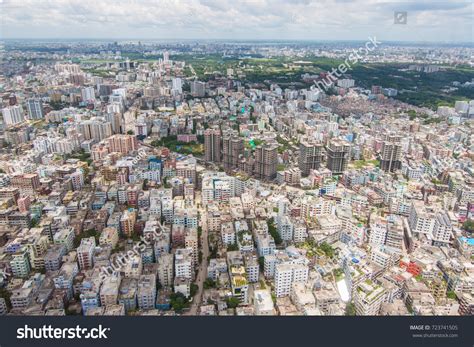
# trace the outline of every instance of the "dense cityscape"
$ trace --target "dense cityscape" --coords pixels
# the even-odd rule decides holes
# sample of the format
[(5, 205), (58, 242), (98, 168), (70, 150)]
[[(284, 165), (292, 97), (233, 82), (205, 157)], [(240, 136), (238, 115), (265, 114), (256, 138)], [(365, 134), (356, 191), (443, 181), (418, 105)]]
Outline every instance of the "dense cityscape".
[(0, 73), (1, 116), (0, 139), (0, 315), (34, 315), (137, 316), (141, 315), (268, 316), (474, 315), (474, 69), (472, 45), (437, 45), (381, 42), (373, 51), (368, 51), (344, 72), (340, 66), (366, 42), (217, 41), (61, 40), (6, 40), (1, 48)]

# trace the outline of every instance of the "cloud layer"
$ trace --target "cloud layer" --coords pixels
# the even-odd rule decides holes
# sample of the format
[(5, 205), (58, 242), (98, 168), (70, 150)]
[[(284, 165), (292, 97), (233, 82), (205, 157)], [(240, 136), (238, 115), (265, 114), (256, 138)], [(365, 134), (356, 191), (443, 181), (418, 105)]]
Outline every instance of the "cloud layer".
[[(131, 38), (154, 39), (269, 39), (330, 40), (364, 40), (369, 36), (376, 36), (384, 40), (416, 41), (473, 42), (473, 1), (412, 1), (392, 2), (367, 0), (181, 0), (0, 0), (1, 36), (5, 38)], [(408, 11), (408, 25), (394, 25), (394, 11)]]

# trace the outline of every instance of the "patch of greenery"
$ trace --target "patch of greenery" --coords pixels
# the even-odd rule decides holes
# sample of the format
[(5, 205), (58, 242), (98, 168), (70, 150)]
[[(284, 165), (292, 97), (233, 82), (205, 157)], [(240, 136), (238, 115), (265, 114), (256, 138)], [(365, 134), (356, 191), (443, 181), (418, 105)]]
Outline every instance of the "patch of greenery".
[(240, 303), (239, 299), (234, 297), (227, 297), (226, 299), (226, 303), (229, 308), (237, 308)]
[(185, 297), (182, 293), (172, 293), (170, 296), (170, 304), (173, 309), (174, 310), (179, 313), (183, 311), (184, 309), (189, 307), (189, 299)]
[(360, 169), (366, 167), (373, 166), (377, 167), (380, 165), (380, 161), (378, 160), (356, 160), (351, 163), (356, 169)]
[(467, 219), (463, 224), (463, 229), (467, 231), (468, 232), (473, 233), (474, 231), (474, 220), (470, 219)]
[(5, 288), (0, 288), (0, 298), (2, 298), (4, 299), (8, 310), (11, 309), (11, 299), (10, 301), (11, 296), (11, 292), (9, 291)]
[(236, 244), (238, 243), (235, 243), (227, 245), (227, 251), (238, 251), (239, 249), (238, 245)]
[(447, 298), (455, 300), (457, 297), (454, 291), (448, 291), (446, 297), (447, 295)]
[(179, 153), (185, 155), (191, 154), (195, 156), (199, 156), (204, 154), (204, 147), (202, 143), (191, 142), (187, 143), (185, 142), (177, 141), (177, 136), (172, 135), (158, 140), (152, 141), (151, 145), (155, 147), (168, 147), (171, 151)]
[(207, 278), (204, 282), (203, 286), (204, 288), (205, 289), (216, 288), (216, 283), (213, 279), (209, 278)]
[(275, 219), (271, 218), (267, 220), (267, 223), (269, 234), (274, 238), (275, 242), (276, 245), (280, 245), (283, 242), (279, 233), (278, 232), (274, 222), (274, 220)]
[(323, 242), (319, 247), (319, 248), (327, 257), (332, 258), (335, 256), (335, 251), (333, 247), (327, 243), (325, 242)]
[(194, 283), (193, 282), (190, 286), (190, 296), (193, 297), (196, 295), (199, 289), (198, 285), (197, 285)]
[(355, 316), (356, 314), (356, 312), (355, 305), (351, 302), (346, 305), (345, 314), (347, 316)]
[[(451, 86), (454, 81), (462, 83), (470, 81), (474, 78), (474, 69), (466, 66), (451, 67), (447, 66), (440, 71), (432, 73), (427, 73), (407, 70), (407, 64), (395, 63), (358, 63), (347, 73), (356, 81), (356, 85), (369, 89), (374, 85), (380, 85), (385, 88), (396, 88), (399, 92), (395, 98), (413, 105), (435, 109), (440, 105), (453, 105), (456, 100), (465, 100), (474, 99), (474, 88), (459, 88), (449, 93), (443, 90)], [(215, 73), (224, 76), (229, 68), (234, 69), (234, 76), (245, 83), (266, 85), (267, 87), (272, 83), (277, 83), (282, 87), (306, 88), (311, 85), (312, 81), (303, 80), (302, 75), (306, 74), (313, 75), (332, 70), (341, 64), (344, 60), (314, 56), (308, 56), (303, 59), (308, 62), (304, 64), (294, 63), (298, 59), (294, 57), (278, 57), (266, 58), (256, 55), (244, 57), (236, 56), (224, 57), (220, 54), (182, 54), (174, 56), (174, 59), (186, 61), (184, 72), (187, 77), (196, 77), (204, 82), (214, 78)], [(152, 59), (142, 55), (136, 56), (142, 59)]]
[(264, 269), (264, 257), (262, 256), (258, 258), (259, 266), (261, 271), (265, 270)]

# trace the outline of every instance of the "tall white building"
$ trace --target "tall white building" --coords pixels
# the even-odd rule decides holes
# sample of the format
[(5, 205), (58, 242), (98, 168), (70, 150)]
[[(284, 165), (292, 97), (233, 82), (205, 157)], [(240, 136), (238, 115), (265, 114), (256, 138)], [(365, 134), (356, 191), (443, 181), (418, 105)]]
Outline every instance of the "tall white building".
[(289, 216), (278, 216), (277, 219), (277, 229), (280, 236), (283, 241), (291, 241), (293, 238), (293, 231), (294, 227), (291, 221)]
[(147, 275), (141, 275), (138, 281), (138, 294), (137, 299), (139, 308), (143, 310), (147, 310), (155, 308), (156, 292), (156, 277), (152, 273)]
[(176, 250), (175, 257), (175, 277), (179, 277), (183, 278), (192, 279), (194, 271), (193, 270), (193, 248), (181, 248)]
[(93, 87), (85, 87), (87, 88), (83, 88), (81, 91), (82, 100), (85, 102), (94, 102), (95, 100), (95, 91)]
[(28, 114), (28, 118), (31, 119), (35, 120), (36, 119), (40, 119), (44, 118), (44, 114), (41, 99), (35, 98), (31, 98), (26, 101), (27, 110)]
[(20, 105), (16, 105), (14, 106), (10, 106), (2, 109), (3, 121), (7, 126), (15, 125), (24, 121), (23, 109)]
[(384, 288), (370, 281), (360, 283), (355, 291), (354, 298), (354, 302), (357, 315), (364, 316), (374, 316), (379, 314), (380, 309), (381, 305), (385, 298), (385, 294), (386, 292)]
[(180, 95), (182, 92), (182, 80), (179, 78), (173, 78), (172, 83), (172, 89), (179, 93)]
[(411, 231), (415, 234), (419, 233), (427, 235), (433, 231), (435, 220), (433, 211), (429, 211), (424, 205), (423, 201), (414, 201), (411, 206), (408, 221)]
[(28, 251), (26, 247), (24, 247), (24, 248), (18, 251), (14, 254), (12, 255), (12, 259), (10, 262), (11, 269), (13, 276), (21, 278), (26, 278), (28, 275), (31, 269), (31, 267), (29, 259), (29, 255)]
[(386, 240), (387, 232), (387, 222), (384, 218), (380, 217), (372, 217), (370, 223), (370, 228), (369, 243), (372, 245), (384, 245)]
[(174, 278), (173, 267), (173, 255), (168, 253), (162, 253), (157, 260), (158, 266), (158, 277), (160, 284), (164, 287), (170, 287), (173, 283)]
[(92, 268), (93, 264), (93, 260), (94, 250), (96, 245), (94, 236), (89, 238), (85, 238), (81, 240), (81, 244), (80, 245), (77, 249), (77, 259), (79, 266), (81, 269), (85, 269)]
[(305, 283), (308, 279), (309, 270), (308, 266), (301, 264), (292, 264), (285, 263), (281, 264), (277, 264), (275, 268), (275, 293), (277, 297), (280, 297), (289, 295), (291, 291), (292, 284), (301, 282)]
[(433, 230), (431, 235), (432, 243), (435, 245), (445, 245), (449, 243), (452, 233), (452, 225), (450, 219), (446, 213), (438, 213), (436, 216), (434, 225)]
[(345, 88), (349, 88), (354, 87), (355, 81), (352, 79), (340, 79), (337, 81), (337, 85), (340, 87)]

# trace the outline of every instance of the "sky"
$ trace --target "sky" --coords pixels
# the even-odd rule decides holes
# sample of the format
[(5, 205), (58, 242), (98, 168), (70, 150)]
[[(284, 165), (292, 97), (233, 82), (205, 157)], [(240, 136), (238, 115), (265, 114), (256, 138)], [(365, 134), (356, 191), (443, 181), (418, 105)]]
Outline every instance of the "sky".
[[(364, 40), (374, 36), (383, 41), (474, 42), (474, 0), (452, 1), (441, 1), (411, 0), (399, 1), (353, 0), (0, 0), (0, 38), (23, 38), (156, 39), (179, 39), (300, 40)], [(394, 24), (394, 12), (406, 12), (406, 24)]]

